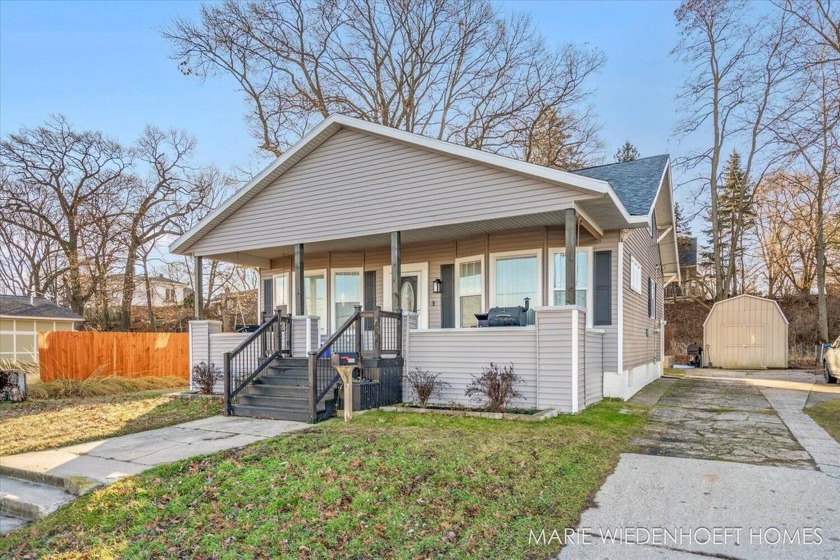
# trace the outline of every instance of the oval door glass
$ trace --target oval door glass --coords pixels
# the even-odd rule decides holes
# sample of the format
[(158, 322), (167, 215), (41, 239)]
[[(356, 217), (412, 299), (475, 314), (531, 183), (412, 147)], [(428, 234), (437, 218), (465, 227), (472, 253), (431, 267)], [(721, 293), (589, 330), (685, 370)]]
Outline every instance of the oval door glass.
[(405, 311), (416, 312), (416, 296), (414, 284), (410, 279), (404, 279), (402, 283), (401, 292), (401, 308)]

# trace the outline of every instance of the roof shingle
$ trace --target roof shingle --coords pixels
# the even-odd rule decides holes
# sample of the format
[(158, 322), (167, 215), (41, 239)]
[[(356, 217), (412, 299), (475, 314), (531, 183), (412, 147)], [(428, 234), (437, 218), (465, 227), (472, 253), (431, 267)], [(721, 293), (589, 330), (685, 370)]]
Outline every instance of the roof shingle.
[(666, 167), (669, 160), (669, 155), (664, 154), (639, 159), (629, 162), (609, 164), (573, 171), (573, 173), (599, 180), (607, 181), (631, 215), (648, 215), (653, 204)]
[(42, 297), (35, 297), (30, 300), (30, 296), (0, 295), (0, 315), (10, 316), (40, 318), (57, 319), (83, 320), (83, 318), (74, 312), (47, 299)]

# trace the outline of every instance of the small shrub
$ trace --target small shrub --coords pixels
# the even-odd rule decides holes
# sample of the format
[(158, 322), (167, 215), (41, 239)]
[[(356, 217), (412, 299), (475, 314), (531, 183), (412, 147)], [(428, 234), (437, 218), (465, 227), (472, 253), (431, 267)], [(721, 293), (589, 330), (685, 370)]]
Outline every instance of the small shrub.
[(516, 390), (516, 385), (521, 383), (522, 379), (515, 374), (513, 365), (501, 367), (491, 362), (489, 368), (483, 368), (481, 375), (472, 375), (473, 380), (465, 391), (466, 396), (479, 403), (487, 402), (487, 410), (494, 412), (502, 412), (507, 408), (514, 398), (521, 398), (522, 394)]
[(412, 388), (418, 399), (420, 406), (425, 408), (429, 400), (434, 396), (440, 393), (443, 388), (449, 385), (448, 383), (439, 379), (441, 374), (422, 370), (418, 367), (416, 367), (405, 375), (405, 379)]
[(215, 384), (221, 373), (218, 367), (213, 363), (208, 364), (203, 361), (192, 368), (192, 378), (193, 384), (197, 389), (199, 393), (206, 394), (212, 394)]

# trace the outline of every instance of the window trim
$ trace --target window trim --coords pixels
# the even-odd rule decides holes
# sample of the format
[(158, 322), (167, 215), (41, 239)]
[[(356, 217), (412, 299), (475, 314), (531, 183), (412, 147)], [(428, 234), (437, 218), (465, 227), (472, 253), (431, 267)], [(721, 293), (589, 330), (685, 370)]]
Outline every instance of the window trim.
[[(576, 248), (576, 252), (583, 252), (587, 253), (587, 272), (586, 305), (586, 323), (587, 327), (592, 327), (594, 319), (594, 247), (579, 247)], [(555, 306), (554, 301), (555, 270), (554, 263), (555, 255), (560, 254), (565, 255), (565, 248), (549, 248), (549, 282), (548, 287), (549, 299), (548, 306)]]
[[(630, 257), (630, 275), (629, 282), (631, 290), (641, 295), (643, 293), (642, 282), (642, 269), (641, 264), (635, 256), (631, 254)], [(638, 272), (638, 285), (635, 285), (634, 278), (635, 274), (634, 273), (636, 269)]]
[[(324, 325), (319, 324), (319, 331), (323, 331), (322, 334), (328, 334), (328, 326), (330, 319), (329, 291), (330, 287), (328, 280), (327, 269), (318, 269), (314, 270), (304, 270), (304, 282), (308, 278), (321, 276), (324, 278), (325, 290), (326, 317), (324, 317)], [(301, 314), (296, 308), (294, 312), (296, 314)], [(311, 313), (308, 313), (307, 316), (317, 316)], [(292, 291), (294, 294), (294, 285), (292, 287)], [(295, 307), (297, 302), (292, 302)], [(294, 278), (292, 280), (292, 284), (294, 284)]]
[(288, 271), (281, 271), (271, 273), (272, 285), (272, 301), (274, 308), (270, 311), (273, 313), (276, 309), (278, 305), (284, 305), (278, 303), (277, 299), (279, 294), (279, 289), (277, 291), (276, 278), (283, 276), (286, 278), (286, 288), (285, 292), (287, 309), (289, 313), (294, 314), (293, 306), (294, 304), (293, 299), (292, 274)]
[(467, 328), (462, 326), (460, 322), (461, 318), (460, 299), (460, 264), (479, 261), (481, 264), (481, 282), (480, 284), (481, 310), (487, 310), (486, 304), (487, 300), (486, 287), (487, 270), (484, 253), (475, 256), (456, 258), (455, 263), (454, 285), (455, 328)]
[(524, 250), (490, 253), (490, 264), (488, 272), (489, 276), (489, 293), (488, 295), (489, 307), (496, 307), (495, 295), (496, 281), (495, 267), (498, 260), (502, 260), (513, 257), (536, 257), (537, 265), (537, 282), (536, 291), (537, 301), (530, 301), (530, 307), (532, 308), (543, 305), (543, 279), (544, 273), (542, 265), (543, 249)]
[(329, 319), (331, 328), (330, 332), (334, 333), (340, 325), (336, 325), (336, 318), (335, 307), (336, 301), (334, 292), (335, 286), (335, 275), (341, 273), (358, 273), (359, 283), (359, 287), (360, 305), (364, 301), (364, 267), (345, 267), (343, 268), (331, 268), (329, 277), (330, 281), (328, 288), (328, 303)]

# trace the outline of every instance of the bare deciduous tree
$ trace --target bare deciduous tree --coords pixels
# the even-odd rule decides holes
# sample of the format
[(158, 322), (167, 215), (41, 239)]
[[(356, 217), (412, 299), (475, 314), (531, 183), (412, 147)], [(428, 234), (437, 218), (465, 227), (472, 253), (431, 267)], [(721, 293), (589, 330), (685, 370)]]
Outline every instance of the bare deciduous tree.
[(113, 232), (108, 229), (125, 209), (125, 180), (129, 159), (123, 147), (95, 131), (75, 132), (63, 116), (56, 116), (34, 129), (24, 128), (0, 141), (0, 163), (9, 177), (0, 196), (0, 205), (7, 213), (4, 218), (12, 225), (57, 247), (66, 263), (66, 299), (71, 309), (80, 314), (101, 283), (102, 263), (96, 261), (98, 250), (112, 242)]
[[(183, 132), (174, 130), (164, 131), (154, 126), (146, 126), (134, 149), (135, 162), (143, 168), (145, 175), (136, 174), (130, 183), (128, 211), (125, 218), (126, 239), (121, 308), (121, 327), (127, 330), (131, 324), (131, 302), (136, 285), (135, 272), (141, 251), (147, 256), (143, 259), (144, 269), (147, 268), (147, 257), (158, 241), (166, 236), (179, 235), (185, 231), (186, 220), (193, 213), (205, 213), (213, 190), (215, 174), (196, 169), (190, 161), (195, 147), (195, 139)], [(145, 290), (149, 301), (148, 271), (146, 270)], [(154, 328), (154, 313), (150, 307), (150, 320)]]
[[(784, 85), (796, 71), (790, 60), (791, 42), (788, 35), (788, 17), (780, 11), (771, 17), (749, 18), (749, 5), (742, 1), (712, 0), (686, 0), (675, 13), (683, 38), (673, 52), (691, 68), (680, 97), (684, 104), (685, 116), (678, 126), (679, 135), (707, 134), (706, 148), (682, 160), (686, 167), (701, 169), (703, 179), (709, 186), (715, 299), (727, 298), (739, 270), (745, 269), (734, 259), (744, 251), (744, 247), (732, 247), (724, 260), (722, 252), (719, 189), (722, 172), (722, 155), (728, 146), (741, 146), (744, 164), (744, 176), (734, 200), (737, 209), (749, 209), (754, 201), (756, 187), (767, 172), (778, 162), (779, 154), (771, 126), (786, 110), (776, 102), (783, 91)], [(740, 210), (733, 220), (732, 243), (739, 243), (747, 237), (745, 216)]]
[(203, 5), (199, 22), (179, 18), (164, 32), (184, 73), (202, 78), (219, 75), (235, 78), (249, 103), (249, 121), (261, 148), (277, 156), (319, 121), (336, 112), (472, 147), (523, 158), (529, 135), (549, 110), (563, 116), (564, 136), (573, 150), (586, 154), (597, 148), (590, 113), (579, 106), (588, 94), (586, 79), (601, 67), (604, 57), (596, 49), (567, 45), (557, 49), (548, 47), (527, 16), (507, 16), (486, 0), (431, 0), (426, 2), (370, 0), (300, 0), (227, 2)]

